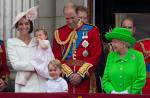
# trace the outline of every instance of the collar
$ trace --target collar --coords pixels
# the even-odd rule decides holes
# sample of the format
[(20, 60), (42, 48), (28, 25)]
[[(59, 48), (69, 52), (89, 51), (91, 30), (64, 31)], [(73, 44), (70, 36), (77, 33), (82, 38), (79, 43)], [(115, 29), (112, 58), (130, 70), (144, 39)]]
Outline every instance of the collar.
[(82, 28), (82, 25), (83, 27), (85, 23), (81, 22), (79, 22), (79, 25), (77, 29), (75, 30), (78, 31)]
[(125, 62), (129, 60), (129, 59), (133, 59), (133, 55), (132, 50), (134, 49), (129, 48), (128, 51), (123, 58), (120, 58), (119, 54), (116, 52), (115, 53), (115, 58), (116, 56), (115, 61), (116, 62), (125, 61)]
[(62, 78), (60, 77), (54, 80), (52, 77), (49, 77), (49, 81), (50, 80), (58, 82), (61, 81)]
[[(78, 31), (80, 30), (85, 23), (81, 22), (78, 23), (78, 28), (76, 29), (75, 30)], [(71, 28), (67, 25), (69, 29), (74, 30)]]
[(18, 46), (31, 47), (37, 46), (37, 43), (36, 38), (32, 38), (29, 44), (30, 45), (26, 45), (23, 41), (18, 38), (12, 38), (11, 42), (13, 43), (11, 44)]

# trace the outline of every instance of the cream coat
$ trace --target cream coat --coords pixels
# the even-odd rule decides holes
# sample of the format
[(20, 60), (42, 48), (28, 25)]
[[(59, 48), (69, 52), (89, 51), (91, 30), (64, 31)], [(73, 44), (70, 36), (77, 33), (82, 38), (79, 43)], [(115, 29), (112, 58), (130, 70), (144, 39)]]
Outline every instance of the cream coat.
[(26, 86), (21, 86), (17, 84), (16, 83), (18, 81), (25, 75), (23, 75), (24, 73), (22, 72), (29, 71), (34, 71), (34, 67), (30, 64), (30, 60), (31, 60), (33, 54), (34, 54), (37, 44), (35, 38), (33, 38), (29, 44), (30, 45), (26, 45), (24, 42), (17, 38), (9, 38), (7, 42), (7, 46), (8, 56), (12, 65), (12, 67), (13, 67), (15, 71), (17, 71), (15, 82), (15, 88), (15, 92), (43, 92), (43, 85), (45, 84), (46, 80), (45, 78), (41, 77), (36, 73), (33, 73)]

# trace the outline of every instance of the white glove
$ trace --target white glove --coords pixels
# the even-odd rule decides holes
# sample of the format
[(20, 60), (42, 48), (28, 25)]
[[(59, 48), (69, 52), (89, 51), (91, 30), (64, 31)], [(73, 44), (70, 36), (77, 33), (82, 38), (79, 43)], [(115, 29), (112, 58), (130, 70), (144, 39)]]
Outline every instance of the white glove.
[(112, 89), (111, 94), (120, 94), (120, 92), (115, 92), (117, 91), (113, 90)]
[(123, 90), (125, 91), (120, 92), (120, 94), (129, 94), (128, 90)]

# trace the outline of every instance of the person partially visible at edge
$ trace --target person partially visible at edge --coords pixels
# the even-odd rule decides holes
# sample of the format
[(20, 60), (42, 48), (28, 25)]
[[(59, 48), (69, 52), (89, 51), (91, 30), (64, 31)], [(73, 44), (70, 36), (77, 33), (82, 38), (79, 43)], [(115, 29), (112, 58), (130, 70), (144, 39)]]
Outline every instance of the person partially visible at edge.
[(88, 17), (87, 8), (84, 6), (77, 6), (76, 12), (77, 12), (78, 19), (83, 22), (86, 23), (88, 23)]
[(101, 52), (101, 42), (100, 38), (99, 29), (96, 27), (92, 25), (86, 24), (81, 21), (79, 21), (77, 16), (76, 7), (73, 3), (71, 5), (70, 1), (68, 5), (68, 2), (64, 7), (64, 14), (67, 24), (57, 29), (54, 34), (53, 48), (52, 48), (55, 58), (61, 60), (61, 61), (63, 64), (63, 66), (64, 74), (68, 83), (69, 91), (69, 92), (78, 93), (83, 93), (96, 92), (96, 85), (95, 76), (91, 73), (94, 73), (96, 66), (98, 65)]
[(146, 78), (147, 76), (146, 80), (146, 84), (143, 89), (143, 94), (150, 94), (150, 38), (144, 38), (146, 39), (142, 39), (138, 41), (137, 41), (134, 47), (135, 49), (143, 53), (146, 65), (146, 71), (147, 73)]
[[(18, 36), (14, 38), (9, 38), (7, 42), (7, 46), (8, 56), (10, 60), (12, 66), (17, 73), (16, 75), (15, 84), (15, 92), (43, 92), (44, 90), (42, 89), (44, 84), (46, 83), (46, 78), (42, 77), (36, 73), (35, 69), (31, 63), (32, 62), (30, 62), (33, 55), (36, 50), (37, 46), (37, 42), (35, 38), (32, 38), (30, 34), (32, 33), (33, 29), (33, 24), (32, 20), (34, 20), (37, 16), (37, 7), (33, 7), (25, 11), (20, 13), (16, 16), (12, 27), (17, 29), (18, 33), (19, 31), (19, 36)], [(25, 86), (22, 86), (20, 83), (20, 79), (21, 81), (23, 77), (24, 79), (25, 73), (26, 72), (32, 72), (32, 75)]]
[[(135, 49), (143, 53), (146, 65), (147, 76), (146, 80), (146, 84), (143, 88), (143, 90), (142, 88), (143, 94), (150, 94), (150, 51), (149, 53), (150, 49), (150, 44), (149, 46), (150, 42), (150, 38), (146, 38), (136, 41), (135, 46), (134, 44), (134, 49)], [(128, 18), (124, 18), (121, 23), (121, 26), (125, 28), (127, 28), (132, 31), (134, 37), (134, 35), (136, 30), (136, 26), (134, 21), (132, 20), (134, 19)]]
[(132, 32), (125, 28), (121, 28), (117, 27), (110, 32), (106, 33), (105, 37), (106, 37), (107, 40), (112, 41), (111, 43), (114, 50), (115, 51), (110, 52), (108, 55), (106, 66), (104, 72), (103, 78), (102, 79), (102, 83), (104, 91), (109, 94), (142, 94), (142, 89), (144, 86), (146, 82), (146, 70), (144, 58), (142, 54), (142, 53), (137, 51), (130, 47), (135, 43), (136, 39), (132, 36)]
[(8, 81), (10, 72), (7, 64), (6, 53), (5, 49), (5, 45), (3, 41), (1, 39), (0, 41), (0, 92), (5, 91), (6, 91), (6, 89), (8, 86)]
[(51, 60), (48, 65), (49, 76), (48, 80), (45, 85), (44, 87), (45, 91), (45, 92), (49, 93), (60, 92), (58, 93), (63, 92), (68, 92), (68, 85), (66, 81), (66, 80), (61, 77), (63, 70), (62, 69), (62, 65), (60, 61), (58, 60)]

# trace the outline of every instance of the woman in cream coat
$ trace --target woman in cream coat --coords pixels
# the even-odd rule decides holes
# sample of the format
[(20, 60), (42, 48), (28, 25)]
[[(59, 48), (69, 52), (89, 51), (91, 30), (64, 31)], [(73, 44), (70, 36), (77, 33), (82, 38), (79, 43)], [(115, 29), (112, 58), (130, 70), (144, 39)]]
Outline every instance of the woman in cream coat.
[[(23, 12), (17, 15), (13, 24), (13, 28), (14, 26), (19, 32), (19, 37), (13, 38), (8, 39), (7, 44), (8, 55), (13, 68), (17, 71), (15, 83), (15, 92), (43, 92), (43, 85), (45, 84), (46, 80), (46, 79), (40, 76), (35, 72), (34, 68), (31, 64), (30, 62), (36, 48), (37, 44), (35, 38), (31, 38), (30, 34), (33, 30), (33, 24), (31, 20), (33, 20), (37, 14), (36, 12), (36, 8), (32, 8), (25, 12)], [(32, 76), (31, 77), (25, 86), (19, 84), (20, 79), (24, 78), (24, 74), (22, 73), (26, 72), (27, 71), (33, 72)], [(31, 13), (33, 14), (30, 14)]]

